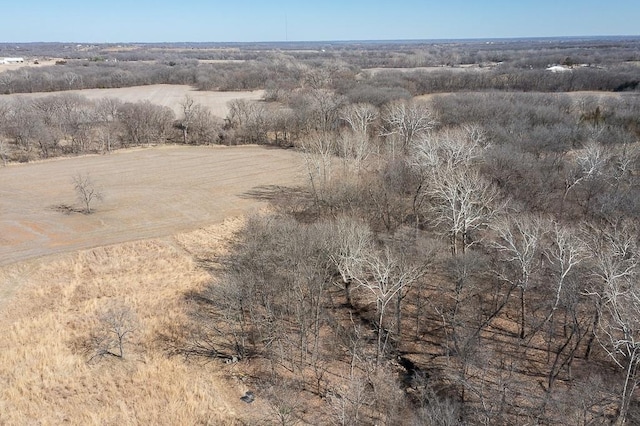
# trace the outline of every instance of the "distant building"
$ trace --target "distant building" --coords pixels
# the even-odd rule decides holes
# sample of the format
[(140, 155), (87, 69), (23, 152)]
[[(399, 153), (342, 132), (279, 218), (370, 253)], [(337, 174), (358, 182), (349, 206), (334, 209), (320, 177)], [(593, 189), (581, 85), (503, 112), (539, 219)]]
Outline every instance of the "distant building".
[(12, 57), (6, 58), (6, 57), (0, 60), (0, 64), (11, 64), (24, 63), (24, 58), (20, 57)]
[(546, 70), (554, 73), (571, 71), (572, 69), (566, 66), (556, 65), (546, 68)]

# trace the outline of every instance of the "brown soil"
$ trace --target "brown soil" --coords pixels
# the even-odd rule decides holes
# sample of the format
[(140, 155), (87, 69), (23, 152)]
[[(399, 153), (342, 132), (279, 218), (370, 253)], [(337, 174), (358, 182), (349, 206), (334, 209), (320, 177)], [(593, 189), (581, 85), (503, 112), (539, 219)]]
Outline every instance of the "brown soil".
[[(164, 146), (160, 147), (117, 152), (110, 155), (62, 159), (0, 168), (0, 267), (38, 257), (124, 242), (171, 235), (199, 228), (259, 208), (262, 203), (250, 195), (249, 191), (257, 187), (273, 185), (294, 185), (302, 181), (301, 160), (297, 152), (253, 146), (231, 147), (186, 147)], [(88, 173), (104, 195), (104, 200), (95, 204), (95, 212), (88, 215), (73, 211), (80, 206), (75, 198), (72, 177), (79, 173)], [(5, 279), (0, 279), (0, 305), (20, 281), (17, 277), (28, 269), (26, 261), (19, 271), (5, 271)]]

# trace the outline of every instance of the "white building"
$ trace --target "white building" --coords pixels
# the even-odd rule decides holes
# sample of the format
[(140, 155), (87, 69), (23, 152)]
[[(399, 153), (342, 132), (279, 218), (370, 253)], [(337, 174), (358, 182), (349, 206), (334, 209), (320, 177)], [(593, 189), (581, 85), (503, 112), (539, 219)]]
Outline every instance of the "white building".
[(24, 58), (20, 57), (10, 57), (8, 58), (6, 57), (1, 60), (0, 59), (0, 64), (11, 64), (24, 63)]
[(546, 69), (546, 70), (554, 73), (563, 72), (572, 71), (572, 69), (568, 67), (559, 65), (555, 65), (547, 68)]

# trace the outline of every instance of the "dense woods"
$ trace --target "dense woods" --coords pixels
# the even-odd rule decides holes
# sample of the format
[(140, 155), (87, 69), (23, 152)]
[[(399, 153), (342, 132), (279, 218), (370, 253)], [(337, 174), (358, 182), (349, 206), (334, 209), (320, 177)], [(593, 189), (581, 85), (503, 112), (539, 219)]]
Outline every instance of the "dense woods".
[[(69, 94), (0, 103), (0, 158), (6, 162), (161, 143), (257, 143), (297, 149), (305, 160), (308, 184), (300, 188), (257, 188), (249, 195), (271, 201), (270, 212), (249, 217), (226, 257), (196, 259), (211, 272), (211, 284), (202, 292), (183, 296), (191, 321), (164, 335), (169, 354), (236, 362), (250, 374), (255, 397), (267, 400), (276, 424), (384, 424), (388, 425), (525, 424), (637, 424), (640, 420), (638, 393), (640, 354), (639, 216), (640, 116), (637, 41), (574, 41), (552, 46), (543, 43), (330, 46), (323, 51), (283, 50), (260, 54), (241, 48), (216, 55), (186, 49), (150, 64), (92, 61), (74, 56), (46, 79), (47, 68), (1, 72), (0, 89), (6, 93), (180, 81), (207, 90), (266, 89), (263, 102), (233, 101), (223, 122), (187, 97), (181, 116), (149, 103), (94, 102)], [(117, 54), (119, 61), (148, 59), (135, 51)], [(557, 74), (544, 69), (553, 64), (578, 67)], [(197, 64), (204, 59), (243, 60), (217, 64)], [(459, 70), (463, 64), (478, 64), (477, 70)]]
[[(637, 233), (638, 166), (636, 97), (575, 98), (564, 95), (486, 93), (435, 96), (430, 107), (418, 101), (396, 101), (379, 109), (371, 105), (345, 104), (334, 114), (322, 114), (300, 144), (307, 159), (309, 186), (299, 191), (267, 188), (254, 195), (271, 199), (275, 213), (251, 218), (209, 290), (193, 299), (194, 325), (198, 338), (185, 344), (187, 352), (259, 361), (259, 387), (294, 388), (321, 399), (329, 414), (327, 424), (512, 424), (524, 421), (553, 424), (635, 423), (639, 421), (635, 391), (637, 383)], [(308, 419), (310, 404), (291, 399), (288, 408), (295, 419)]]

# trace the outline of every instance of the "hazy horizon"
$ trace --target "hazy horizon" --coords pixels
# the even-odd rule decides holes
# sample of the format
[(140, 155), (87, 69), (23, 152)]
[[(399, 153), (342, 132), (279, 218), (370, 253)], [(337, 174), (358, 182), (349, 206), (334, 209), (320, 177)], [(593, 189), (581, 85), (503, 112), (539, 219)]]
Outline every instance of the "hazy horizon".
[(11, 43), (48, 42), (117, 43), (196, 43), (201, 42), (220, 43), (378, 41), (498, 39), (633, 36), (639, 35), (637, 19), (640, 14), (640, 2), (628, 0), (611, 0), (605, 8), (595, 0), (575, 1), (540, 0), (514, 3), (500, 0), (487, 0), (481, 4), (468, 0), (452, 0), (448, 2), (405, 0), (391, 4), (378, 0), (335, 1), (307, 4), (286, 0), (265, 3), (254, 0), (241, 0), (234, 3), (196, 0), (177, 3), (164, 0), (128, 2), (118, 0), (87, 3), (77, 0), (50, 1), (46, 0), (26, 0), (3, 5), (5, 19), (0, 27), (0, 42)]
[(46, 44), (113, 45), (139, 44), (144, 45), (218, 45), (271, 45), (320, 44), (377, 44), (403, 44), (477, 42), (506, 42), (529, 41), (542, 41), (571, 40), (575, 41), (590, 40), (635, 40), (640, 39), (640, 35), (624, 34), (617, 35), (587, 35), (565, 36), (523, 37), (466, 38), (442, 38), (420, 39), (365, 39), (343, 40), (287, 40), (259, 41), (194, 41), (174, 40), (154, 41), (150, 42), (133, 40), (112, 42), (99, 42), (79, 40), (53, 41), (22, 41), (18, 40), (0, 41), (0, 45), (23, 44)]

